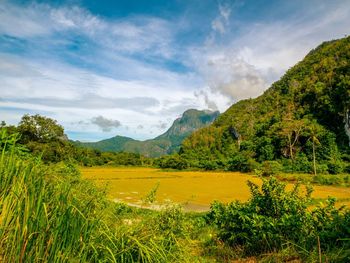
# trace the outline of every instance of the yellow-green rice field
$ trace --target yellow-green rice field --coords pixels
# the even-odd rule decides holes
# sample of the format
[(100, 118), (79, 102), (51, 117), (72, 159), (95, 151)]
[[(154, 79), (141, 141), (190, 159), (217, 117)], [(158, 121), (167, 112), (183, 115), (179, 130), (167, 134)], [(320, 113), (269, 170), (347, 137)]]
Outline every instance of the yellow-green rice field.
[[(95, 167), (91, 168), (80, 168), (84, 178), (95, 181), (98, 186), (107, 186), (107, 191), (110, 198), (117, 201), (122, 201), (129, 204), (137, 206), (145, 206), (144, 201), (148, 194), (159, 185), (156, 192), (156, 206), (170, 202), (180, 203), (184, 205), (185, 209), (199, 211), (208, 209), (211, 203), (215, 200), (226, 202), (236, 200), (245, 201), (249, 198), (250, 194), (247, 184), (247, 180), (257, 183), (261, 183), (260, 179), (252, 175), (235, 172), (214, 172), (192, 171), (166, 171), (153, 168), (140, 168), (136, 167), (126, 168), (117, 168)], [(350, 205), (350, 188), (329, 186), (314, 186), (313, 198), (324, 199), (329, 196), (333, 196), (339, 199), (341, 204)]]

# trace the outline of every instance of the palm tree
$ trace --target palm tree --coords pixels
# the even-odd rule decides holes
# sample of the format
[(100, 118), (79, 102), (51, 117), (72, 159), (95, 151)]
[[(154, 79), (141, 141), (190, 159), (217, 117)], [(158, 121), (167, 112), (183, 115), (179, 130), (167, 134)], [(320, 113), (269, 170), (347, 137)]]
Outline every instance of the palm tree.
[(316, 122), (312, 122), (308, 127), (309, 136), (309, 140), (313, 141), (312, 142), (313, 162), (313, 169), (315, 177), (317, 175), (316, 160), (316, 145), (320, 145), (321, 144), (318, 138), (319, 135), (322, 130), (322, 127), (318, 124)]

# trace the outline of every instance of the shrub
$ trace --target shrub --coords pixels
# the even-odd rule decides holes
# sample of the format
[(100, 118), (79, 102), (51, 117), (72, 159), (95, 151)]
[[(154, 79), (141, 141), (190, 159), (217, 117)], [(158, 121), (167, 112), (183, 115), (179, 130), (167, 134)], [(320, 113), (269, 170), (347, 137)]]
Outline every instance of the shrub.
[(278, 161), (264, 161), (262, 165), (262, 176), (266, 176), (275, 175), (280, 172), (282, 171), (283, 167)]
[(341, 185), (342, 183), (342, 178), (338, 177), (340, 176), (330, 175), (318, 175), (316, 176), (315, 176), (313, 181), (316, 183), (323, 185)]
[(308, 159), (305, 154), (298, 154), (293, 162), (292, 161), (293, 171), (295, 171), (309, 173), (313, 171), (312, 168), (312, 164)]
[(174, 155), (165, 156), (158, 159), (157, 158), (156, 165), (159, 167), (165, 169), (163, 168), (168, 168), (182, 170), (188, 168), (189, 164), (186, 159), (177, 154), (172, 154)]
[(328, 172), (328, 165), (325, 163), (316, 163), (317, 174), (318, 173), (327, 174)]
[(334, 161), (328, 162), (327, 166), (328, 164), (328, 172), (331, 174), (338, 174), (342, 172), (344, 168), (344, 166), (342, 162), (337, 160), (332, 160)]
[(228, 170), (233, 171), (249, 172), (253, 171), (259, 167), (259, 165), (254, 159), (249, 157), (242, 154), (236, 154), (235, 156), (231, 158), (228, 162)]
[(227, 244), (234, 247), (240, 247), (247, 254), (255, 254), (275, 252), (283, 249), (286, 244), (295, 244), (295, 248), (301, 251), (309, 251), (313, 249), (317, 249), (317, 239), (319, 236), (323, 249), (330, 249), (336, 246), (350, 248), (349, 244), (344, 241), (350, 234), (349, 220), (350, 212), (337, 209), (334, 206), (334, 201), (330, 200), (326, 206), (320, 207), (310, 211), (308, 206), (311, 202), (311, 188), (307, 188), (306, 195), (301, 196), (298, 184), (289, 192), (285, 191), (286, 184), (279, 182), (276, 178), (272, 177), (268, 179), (264, 179), (261, 189), (255, 184), (249, 182), (250, 191), (252, 196), (248, 203), (233, 202), (227, 205), (215, 201), (211, 206), (211, 210), (207, 217), (209, 222), (217, 226), (219, 238)]
[(215, 170), (219, 168), (219, 166), (215, 160), (211, 161), (212, 160), (209, 160), (201, 162), (200, 166), (202, 166), (200, 167), (206, 170)]

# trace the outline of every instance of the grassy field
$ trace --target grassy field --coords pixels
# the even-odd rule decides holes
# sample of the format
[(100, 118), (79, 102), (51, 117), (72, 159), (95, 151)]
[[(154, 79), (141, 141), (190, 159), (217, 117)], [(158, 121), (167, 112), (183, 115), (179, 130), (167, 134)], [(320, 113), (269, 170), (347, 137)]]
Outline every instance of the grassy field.
[[(144, 201), (149, 194), (153, 189), (157, 189), (156, 194), (156, 200), (155, 204), (163, 204), (167, 202), (173, 202), (183, 204), (185, 209), (199, 211), (208, 209), (211, 203), (215, 200), (226, 202), (236, 200), (247, 201), (250, 196), (247, 180), (260, 184), (262, 180), (252, 175), (235, 172), (205, 172), (197, 171), (193, 172), (185, 171), (167, 171), (151, 168), (137, 168), (133, 167), (129, 168), (124, 167), (120, 168), (92, 167), (94, 168), (80, 168), (84, 178), (95, 181), (98, 186), (107, 186), (108, 196), (112, 199), (139, 206), (144, 205)], [(350, 205), (350, 188), (330, 186), (321, 186), (315, 185), (314, 188), (313, 198), (322, 200), (330, 196), (336, 197), (340, 201), (339, 204), (343, 204)]]

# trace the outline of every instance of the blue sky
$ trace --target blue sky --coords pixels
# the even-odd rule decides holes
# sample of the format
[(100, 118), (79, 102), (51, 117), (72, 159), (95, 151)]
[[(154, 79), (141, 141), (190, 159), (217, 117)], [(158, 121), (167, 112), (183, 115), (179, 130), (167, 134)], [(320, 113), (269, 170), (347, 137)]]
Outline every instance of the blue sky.
[(145, 1), (100, 1), (75, 0), (61, 1), (4, 1), (0, 3), (0, 119), (12, 124), (17, 124), (23, 114), (42, 114), (55, 119), (64, 126), (66, 133), (73, 139), (92, 141), (119, 135), (142, 139), (152, 138), (166, 130), (177, 117), (190, 108), (218, 110), (222, 112), (238, 100), (256, 97), (282, 76), (285, 71), (299, 61), (313, 48), (324, 41), (344, 37), (350, 31), (350, 0), (274, 1), (253, 0), (217, 1), (194, 0), (162, 1), (151, 0)]

